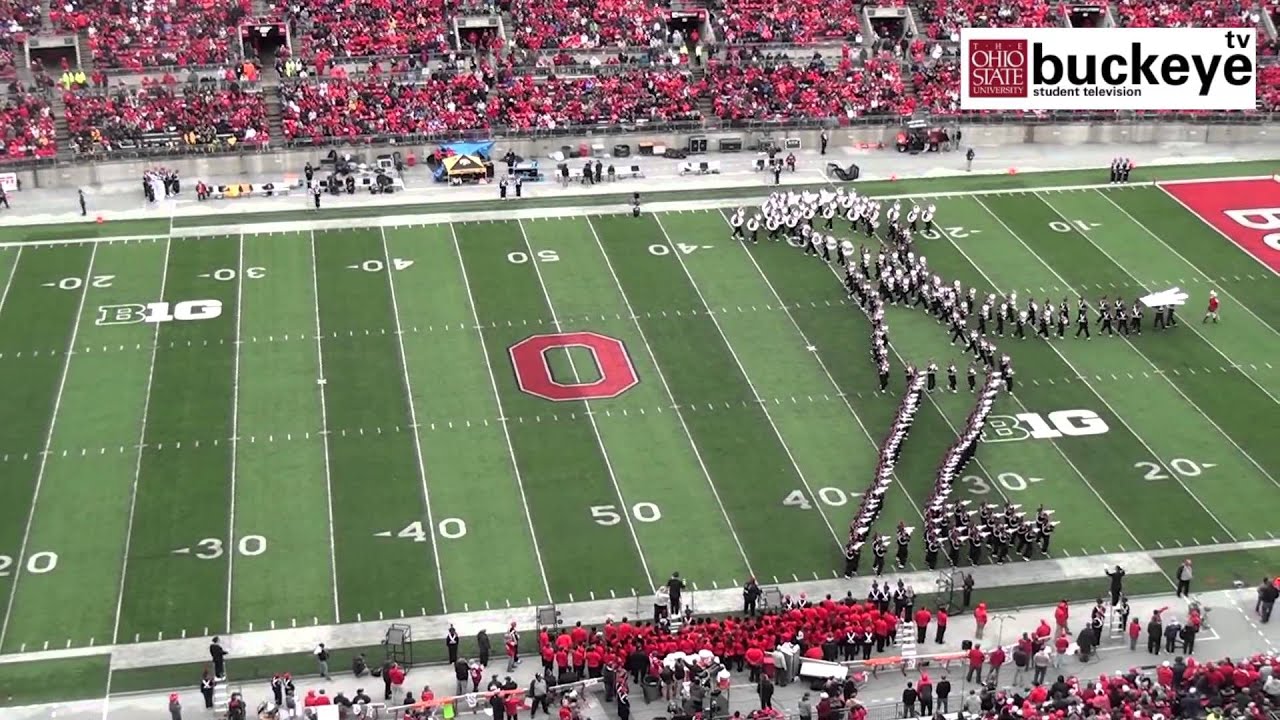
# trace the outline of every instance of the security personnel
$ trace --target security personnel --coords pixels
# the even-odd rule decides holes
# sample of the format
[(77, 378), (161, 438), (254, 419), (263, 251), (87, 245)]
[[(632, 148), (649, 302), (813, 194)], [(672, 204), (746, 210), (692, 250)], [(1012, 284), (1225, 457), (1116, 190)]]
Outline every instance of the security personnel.
[(873, 569), (876, 577), (880, 577), (883, 571), (887, 549), (887, 544), (884, 536), (877, 536), (873, 544)]
[(948, 390), (953, 393), (957, 393), (957, 371), (954, 362), (949, 362), (947, 369), (947, 376)]
[(851, 541), (844, 546), (845, 565), (844, 576), (847, 578), (851, 578), (858, 574), (860, 559), (860, 554), (863, 543)]

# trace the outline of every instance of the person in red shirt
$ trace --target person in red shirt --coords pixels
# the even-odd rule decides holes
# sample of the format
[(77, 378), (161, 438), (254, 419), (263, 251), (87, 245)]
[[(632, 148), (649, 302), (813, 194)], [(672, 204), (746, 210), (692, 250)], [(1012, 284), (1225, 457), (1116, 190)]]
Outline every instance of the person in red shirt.
[(932, 619), (932, 615), (928, 609), (923, 607), (915, 612), (916, 636), (916, 640), (917, 644), (922, 644), (925, 642), (928, 626)]
[(1207, 310), (1201, 324), (1208, 322), (1211, 318), (1215, 324), (1219, 321), (1219, 300), (1215, 291), (1210, 290)]
[(935, 643), (939, 644), (943, 644), (948, 622), (948, 615), (945, 608), (940, 608), (937, 613), (936, 618), (936, 624)]
[(1071, 632), (1068, 625), (1069, 613), (1069, 606), (1067, 601), (1064, 599), (1060, 601), (1055, 609), (1054, 614), (1056, 625), (1057, 632)]
[(541, 645), (539, 652), (544, 675), (548, 677), (552, 676), (555, 659), (555, 648), (549, 643)]
[(986, 602), (979, 602), (973, 612), (976, 626), (975, 635), (975, 639), (980, 640), (983, 638), (983, 634), (989, 618)]
[(994, 684), (998, 685), (1001, 668), (1006, 659), (1006, 654), (1002, 646), (997, 646), (989, 655), (987, 659), (989, 670), (987, 679), (988, 683)]
[(980, 682), (982, 678), (981, 673), (985, 659), (985, 655), (978, 644), (974, 644), (968, 654), (968, 670), (966, 674), (966, 682)]
[(577, 680), (580, 681), (584, 680), (586, 676), (586, 649), (578, 645), (572, 652), (572, 664)]
[(1142, 630), (1140, 621), (1136, 618), (1133, 618), (1128, 626), (1127, 631), (1130, 642), (1130, 651), (1136, 651), (1137, 643)]
[(576, 645), (582, 646), (588, 641), (589, 635), (588, 631), (578, 622), (570, 633), (572, 642)]

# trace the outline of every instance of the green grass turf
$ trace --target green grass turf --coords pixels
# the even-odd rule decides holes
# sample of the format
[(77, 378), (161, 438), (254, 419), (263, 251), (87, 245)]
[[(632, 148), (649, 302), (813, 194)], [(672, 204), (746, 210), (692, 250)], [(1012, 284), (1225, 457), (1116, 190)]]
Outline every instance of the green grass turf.
[(12, 707), (52, 702), (69, 702), (103, 697), (105, 693), (110, 659), (107, 654), (97, 656), (0, 665), (0, 707)]
[[(4, 523), (0, 554), (17, 557), (39, 483), (26, 557), (58, 566), (0, 576), (12, 605), (4, 652), (354, 621), (646, 593), (676, 569), (699, 588), (735, 586), (751, 573), (768, 582), (829, 578), (839, 566), (838, 544), (870, 475), (898, 397), (875, 394), (865, 318), (846, 303), (832, 268), (781, 243), (746, 246), (730, 239), (721, 212), (407, 226), (118, 244), (39, 246), (0, 249), (0, 276), (14, 279), (0, 313), (0, 365), (8, 370), (0, 443)], [(1018, 369), (1018, 393), (1001, 401), (998, 414), (1092, 411), (1106, 426), (1102, 435), (987, 443), (957, 490), (958, 497), (1049, 505), (1064, 522), (1054, 539), (1055, 552), (1073, 555), (1272, 537), (1277, 452), (1257, 418), (1275, 413), (1276, 280), (1155, 189), (1119, 189), (936, 198), (942, 233), (920, 240), (931, 266), (950, 280), (1039, 297), (1136, 295), (1177, 282), (1199, 303), (1213, 286), (1230, 301), (1223, 324), (1191, 327), (1126, 340), (1002, 341)], [(508, 349), (531, 336), (581, 330), (616, 338), (625, 348), (639, 383), (614, 398), (553, 402), (520, 392)], [(909, 440), (878, 528), (918, 521), (938, 461), (971, 408), (972, 395), (932, 394)], [(889, 310), (894, 349), (912, 363), (964, 361), (938, 325), (917, 311)], [(99, 325), (100, 306), (160, 299), (221, 301), (222, 313), (214, 319)], [(583, 347), (548, 353), (553, 379), (592, 381), (606, 364)], [(42, 471), (40, 453), (52, 426), (52, 450)]]

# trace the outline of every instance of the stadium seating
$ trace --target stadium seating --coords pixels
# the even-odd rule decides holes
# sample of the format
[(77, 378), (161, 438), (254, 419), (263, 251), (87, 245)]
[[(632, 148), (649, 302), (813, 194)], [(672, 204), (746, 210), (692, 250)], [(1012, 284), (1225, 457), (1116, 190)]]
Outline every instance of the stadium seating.
[(426, 0), (410, 3), (393, 0), (289, 0), (286, 6), (282, 3), (283, 17), (289, 21), (299, 42), (297, 53), (310, 59), (323, 50), (337, 57), (364, 57), (384, 55), (418, 55), (447, 53), (450, 49), (444, 0)]
[(780, 121), (789, 118), (837, 118), (848, 119), (866, 116), (893, 116), (904, 110), (906, 93), (901, 76), (901, 66), (893, 58), (875, 57), (858, 66), (846, 59), (832, 65), (791, 61), (749, 65), (735, 62), (711, 62), (709, 69), (709, 83), (716, 117), (726, 120), (742, 121), (749, 120)]
[(39, 0), (0, 0), (0, 80), (12, 78), (14, 74), (15, 59), (21, 43), (26, 35), (39, 32), (43, 25)]
[(958, 41), (959, 27), (1050, 27), (1060, 25), (1062, 17), (1047, 0), (1016, 0), (1007, 3), (994, 0), (922, 0), (917, 6), (918, 18), (924, 24), (926, 37), (937, 40)]
[(697, 88), (684, 73), (671, 70), (631, 70), (596, 77), (544, 78), (503, 73), (492, 90), (475, 73), (441, 74), (412, 84), (391, 78), (332, 78), (317, 82), (299, 82), (282, 86), (283, 128), (286, 140), (390, 136), (434, 133), (499, 126), (523, 129), (632, 122), (640, 120), (675, 120), (698, 119)]
[[(392, 0), (286, 0), (255, 7), (255, 0), (56, 0), (44, 21), (38, 0), (0, 0), (0, 81), (13, 82), (25, 37), (39, 32), (79, 33), (92, 54), (92, 67), (32, 68), (35, 87), (72, 86), (82, 73), (92, 88), (103, 88), (112, 76), (241, 64), (239, 23), (255, 13), (290, 26), (293, 48), (281, 48), (280, 59), (295, 57), (281, 90), (284, 136), (291, 141), (438, 133), (505, 127), (527, 130), (652, 121), (699, 121), (706, 106), (720, 120), (732, 122), (836, 119), (845, 124), (868, 118), (957, 113), (959, 73), (952, 42), (964, 26), (1060, 26), (1075, 15), (1055, 0), (878, 0), (877, 7), (910, 7), (921, 33), (900, 43), (875, 43), (880, 53), (861, 63), (864, 2), (848, 0), (816, 5), (806, 0), (706, 0), (698, 4), (712, 26), (717, 46), (703, 76), (686, 72), (697, 37), (674, 37), (665, 20), (669, 5), (662, 0), (430, 0), (409, 4)], [(258, 145), (267, 135), (264, 104), (257, 92), (146, 89), (126, 100), (70, 89), (67, 116), (78, 152), (124, 149), (136, 144), (203, 150)], [(1208, 25), (1258, 28), (1265, 39), (1264, 14), (1280, 19), (1280, 0), (1242, 5), (1234, 0), (1121, 0), (1108, 6), (1118, 25), (1132, 27)], [(6, 157), (52, 153), (41, 100), (22, 96), (6, 99), (6, 115), (23, 112), (34, 117), (5, 131)], [(444, 63), (460, 70), (425, 74), (426, 63), (453, 52), (453, 16), (507, 11), (505, 39), (483, 31), (467, 31), (463, 45), (495, 51), (476, 65), (462, 55)], [(1280, 69), (1264, 66), (1259, 84), (1259, 109), (1280, 113)], [(375, 59), (358, 80), (346, 77), (347, 64)], [(1262, 39), (1259, 51), (1268, 60), (1278, 54), (1275, 42)], [(900, 36), (892, 18), (874, 30)], [(192, 144), (185, 133), (207, 131)], [(209, 130), (222, 138), (210, 143)]]
[(48, 101), (44, 96), (33, 94), (0, 96), (0, 138), (4, 143), (3, 152), (0, 156), (0, 163), (26, 160), (34, 158), (53, 158), (57, 152), (55, 124)]
[(64, 32), (86, 32), (93, 59), (99, 65), (133, 71), (168, 66), (181, 67), (224, 64), (230, 60), (239, 41), (238, 22), (251, 11), (251, 0), (232, 0), (228, 2), (213, 0), (62, 0), (51, 5), (50, 16), (55, 26)]
[(861, 33), (861, 3), (854, 0), (838, 0), (828, 3), (815, 3), (804, 0), (725, 0), (723, 6), (713, 14), (721, 35), (727, 43), (776, 43), (799, 44), (852, 40)]
[(1263, 67), (1259, 79), (1259, 97), (1261, 109), (1270, 112), (1280, 112), (1280, 65), (1273, 65)]
[(514, 27), (514, 45), (528, 49), (648, 47), (655, 38), (660, 44), (666, 41), (665, 27), (658, 21), (665, 11), (659, 4), (650, 0), (516, 0), (509, 5)]
[(65, 115), (76, 153), (82, 154), (108, 154), (157, 148), (170, 150), (211, 151), (260, 146), (267, 143), (269, 130), (264, 102), (259, 92), (234, 86), (222, 88), (212, 84), (176, 87), (157, 84), (140, 88), (119, 87), (104, 95), (84, 90), (64, 93)]

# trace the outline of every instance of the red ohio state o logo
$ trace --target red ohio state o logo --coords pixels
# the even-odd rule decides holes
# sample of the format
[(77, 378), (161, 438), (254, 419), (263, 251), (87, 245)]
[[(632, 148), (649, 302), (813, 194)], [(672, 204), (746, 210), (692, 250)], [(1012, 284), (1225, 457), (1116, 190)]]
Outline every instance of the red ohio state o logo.
[[(592, 332), (572, 332), (530, 336), (512, 346), (509, 350), (518, 385), (523, 392), (552, 401), (564, 401), (617, 398), (640, 381), (622, 340)], [(595, 382), (563, 383), (554, 380), (546, 354), (549, 350), (583, 346), (592, 353), (601, 376)]]

